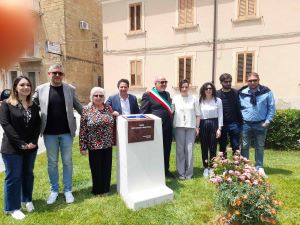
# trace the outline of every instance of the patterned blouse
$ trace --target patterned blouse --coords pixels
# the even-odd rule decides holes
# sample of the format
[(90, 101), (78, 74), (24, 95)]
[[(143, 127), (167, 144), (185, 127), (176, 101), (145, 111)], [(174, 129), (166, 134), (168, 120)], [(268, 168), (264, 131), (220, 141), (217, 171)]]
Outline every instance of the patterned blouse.
[(79, 141), (80, 147), (80, 151), (91, 150), (103, 149), (111, 147), (113, 143), (113, 133), (114, 119), (111, 113), (110, 109), (108, 105), (104, 105), (104, 109), (100, 110), (93, 105), (89, 105), (84, 107), (82, 113), (80, 122)]

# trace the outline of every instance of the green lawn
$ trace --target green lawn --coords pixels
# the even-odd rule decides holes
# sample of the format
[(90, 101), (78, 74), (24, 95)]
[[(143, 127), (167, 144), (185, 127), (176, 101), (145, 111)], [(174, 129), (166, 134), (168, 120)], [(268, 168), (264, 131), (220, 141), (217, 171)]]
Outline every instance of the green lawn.
[[(73, 190), (75, 198), (75, 203), (68, 205), (64, 202), (63, 194), (60, 194), (59, 199), (54, 205), (47, 206), (45, 200), (48, 196), (49, 192), (49, 186), (47, 172), (46, 154), (38, 155), (35, 167), (35, 183), (33, 197), (36, 211), (27, 215), (25, 219), (21, 221), (17, 221), (8, 216), (0, 212), (0, 224), (34, 224), (38, 225), (49, 224), (54, 225), (59, 224), (63, 225), (68, 224), (76, 225), (77, 224), (122, 224), (127, 225), (150, 224), (198, 224), (215, 224), (220, 212), (214, 211), (213, 196), (216, 190), (213, 184), (209, 183), (206, 179), (202, 178), (202, 165), (200, 157), (200, 149), (198, 144), (196, 144), (194, 162), (194, 179), (186, 181), (182, 181), (174, 179), (167, 179), (167, 186), (174, 190), (174, 201), (138, 211), (132, 211), (128, 209), (116, 191), (116, 163), (114, 159), (113, 165), (111, 188), (111, 192), (109, 196), (105, 197), (95, 197), (90, 194), (91, 188), (91, 180), (87, 157), (83, 157), (79, 153), (77, 140), (76, 140), (73, 154), (74, 168)], [(278, 217), (281, 224), (291, 225), (292, 224), (300, 224), (300, 152), (281, 152), (268, 150), (265, 154), (265, 170), (278, 194), (279, 199), (284, 203)], [(173, 145), (171, 160), (171, 171), (175, 171), (175, 149)], [(3, 190), (4, 172), (0, 174), (0, 190)], [(3, 191), (1, 191), (0, 198), (0, 208), (3, 208)], [(255, 154), (251, 150), (251, 157)]]

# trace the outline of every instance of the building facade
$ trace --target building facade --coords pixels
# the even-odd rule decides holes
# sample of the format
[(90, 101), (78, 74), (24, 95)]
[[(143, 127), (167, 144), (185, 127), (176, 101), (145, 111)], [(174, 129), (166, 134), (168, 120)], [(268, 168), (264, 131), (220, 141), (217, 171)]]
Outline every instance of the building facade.
[(104, 85), (109, 94), (116, 92), (116, 83), (121, 78), (127, 78), (131, 84), (130, 91), (139, 96), (148, 88), (152, 87), (155, 76), (164, 75), (169, 80), (168, 89), (173, 96), (178, 90), (178, 82), (184, 78), (190, 80), (193, 94), (198, 95), (199, 89), (204, 82), (213, 81), (220, 89), (219, 75), (225, 72), (233, 74), (233, 85), (238, 88), (246, 84), (246, 74), (253, 71), (260, 75), (261, 83), (271, 88), (274, 93), (278, 108), (300, 108), (300, 0), (279, 0), (275, 2), (270, 0), (130, 0), (102, 0), (103, 28)]
[(47, 70), (51, 64), (59, 62), (64, 66), (65, 74), (65, 81), (75, 86), (79, 97), (82, 102), (89, 102), (89, 97), (90, 89), (95, 86), (103, 86), (103, 70), (102, 45), (101, 4), (99, 0), (37, 0), (28, 0), (33, 12), (37, 18), (38, 23), (38, 27), (32, 48), (27, 50), (19, 62), (12, 66), (6, 71), (2, 70), (0, 90), (6, 88), (10, 88), (15, 77), (21, 75), (25, 75), (29, 77), (34, 85), (34, 87), (48, 81)]

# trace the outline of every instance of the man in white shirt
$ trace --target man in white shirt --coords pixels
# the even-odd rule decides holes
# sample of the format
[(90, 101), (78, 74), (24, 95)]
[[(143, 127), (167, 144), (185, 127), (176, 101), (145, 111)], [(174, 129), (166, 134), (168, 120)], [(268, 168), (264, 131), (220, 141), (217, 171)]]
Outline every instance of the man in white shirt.
[(129, 85), (129, 81), (126, 79), (122, 79), (118, 81), (117, 85), (119, 92), (118, 94), (109, 97), (106, 103), (112, 107), (112, 110), (118, 112), (119, 116), (120, 115), (139, 114), (139, 109), (137, 101), (137, 99), (134, 95), (128, 94)]

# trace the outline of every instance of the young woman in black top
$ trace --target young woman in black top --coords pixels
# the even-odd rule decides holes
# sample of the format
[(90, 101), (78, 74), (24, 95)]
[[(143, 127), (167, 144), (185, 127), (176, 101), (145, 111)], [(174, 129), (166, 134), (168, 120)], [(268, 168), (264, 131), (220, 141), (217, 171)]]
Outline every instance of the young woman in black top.
[(23, 219), (25, 216), (21, 210), (21, 202), (24, 202), (27, 211), (31, 212), (34, 208), (32, 201), (32, 196), (34, 177), (33, 172), (34, 164), (37, 152), (37, 144), (40, 131), (40, 119), (38, 106), (31, 101), (32, 87), (30, 80), (24, 76), (20, 76), (15, 79), (10, 97), (6, 100), (2, 102), (0, 109), (0, 123), (4, 131), (1, 148), (1, 153), (5, 166), (4, 197), (4, 211), (16, 219)]

